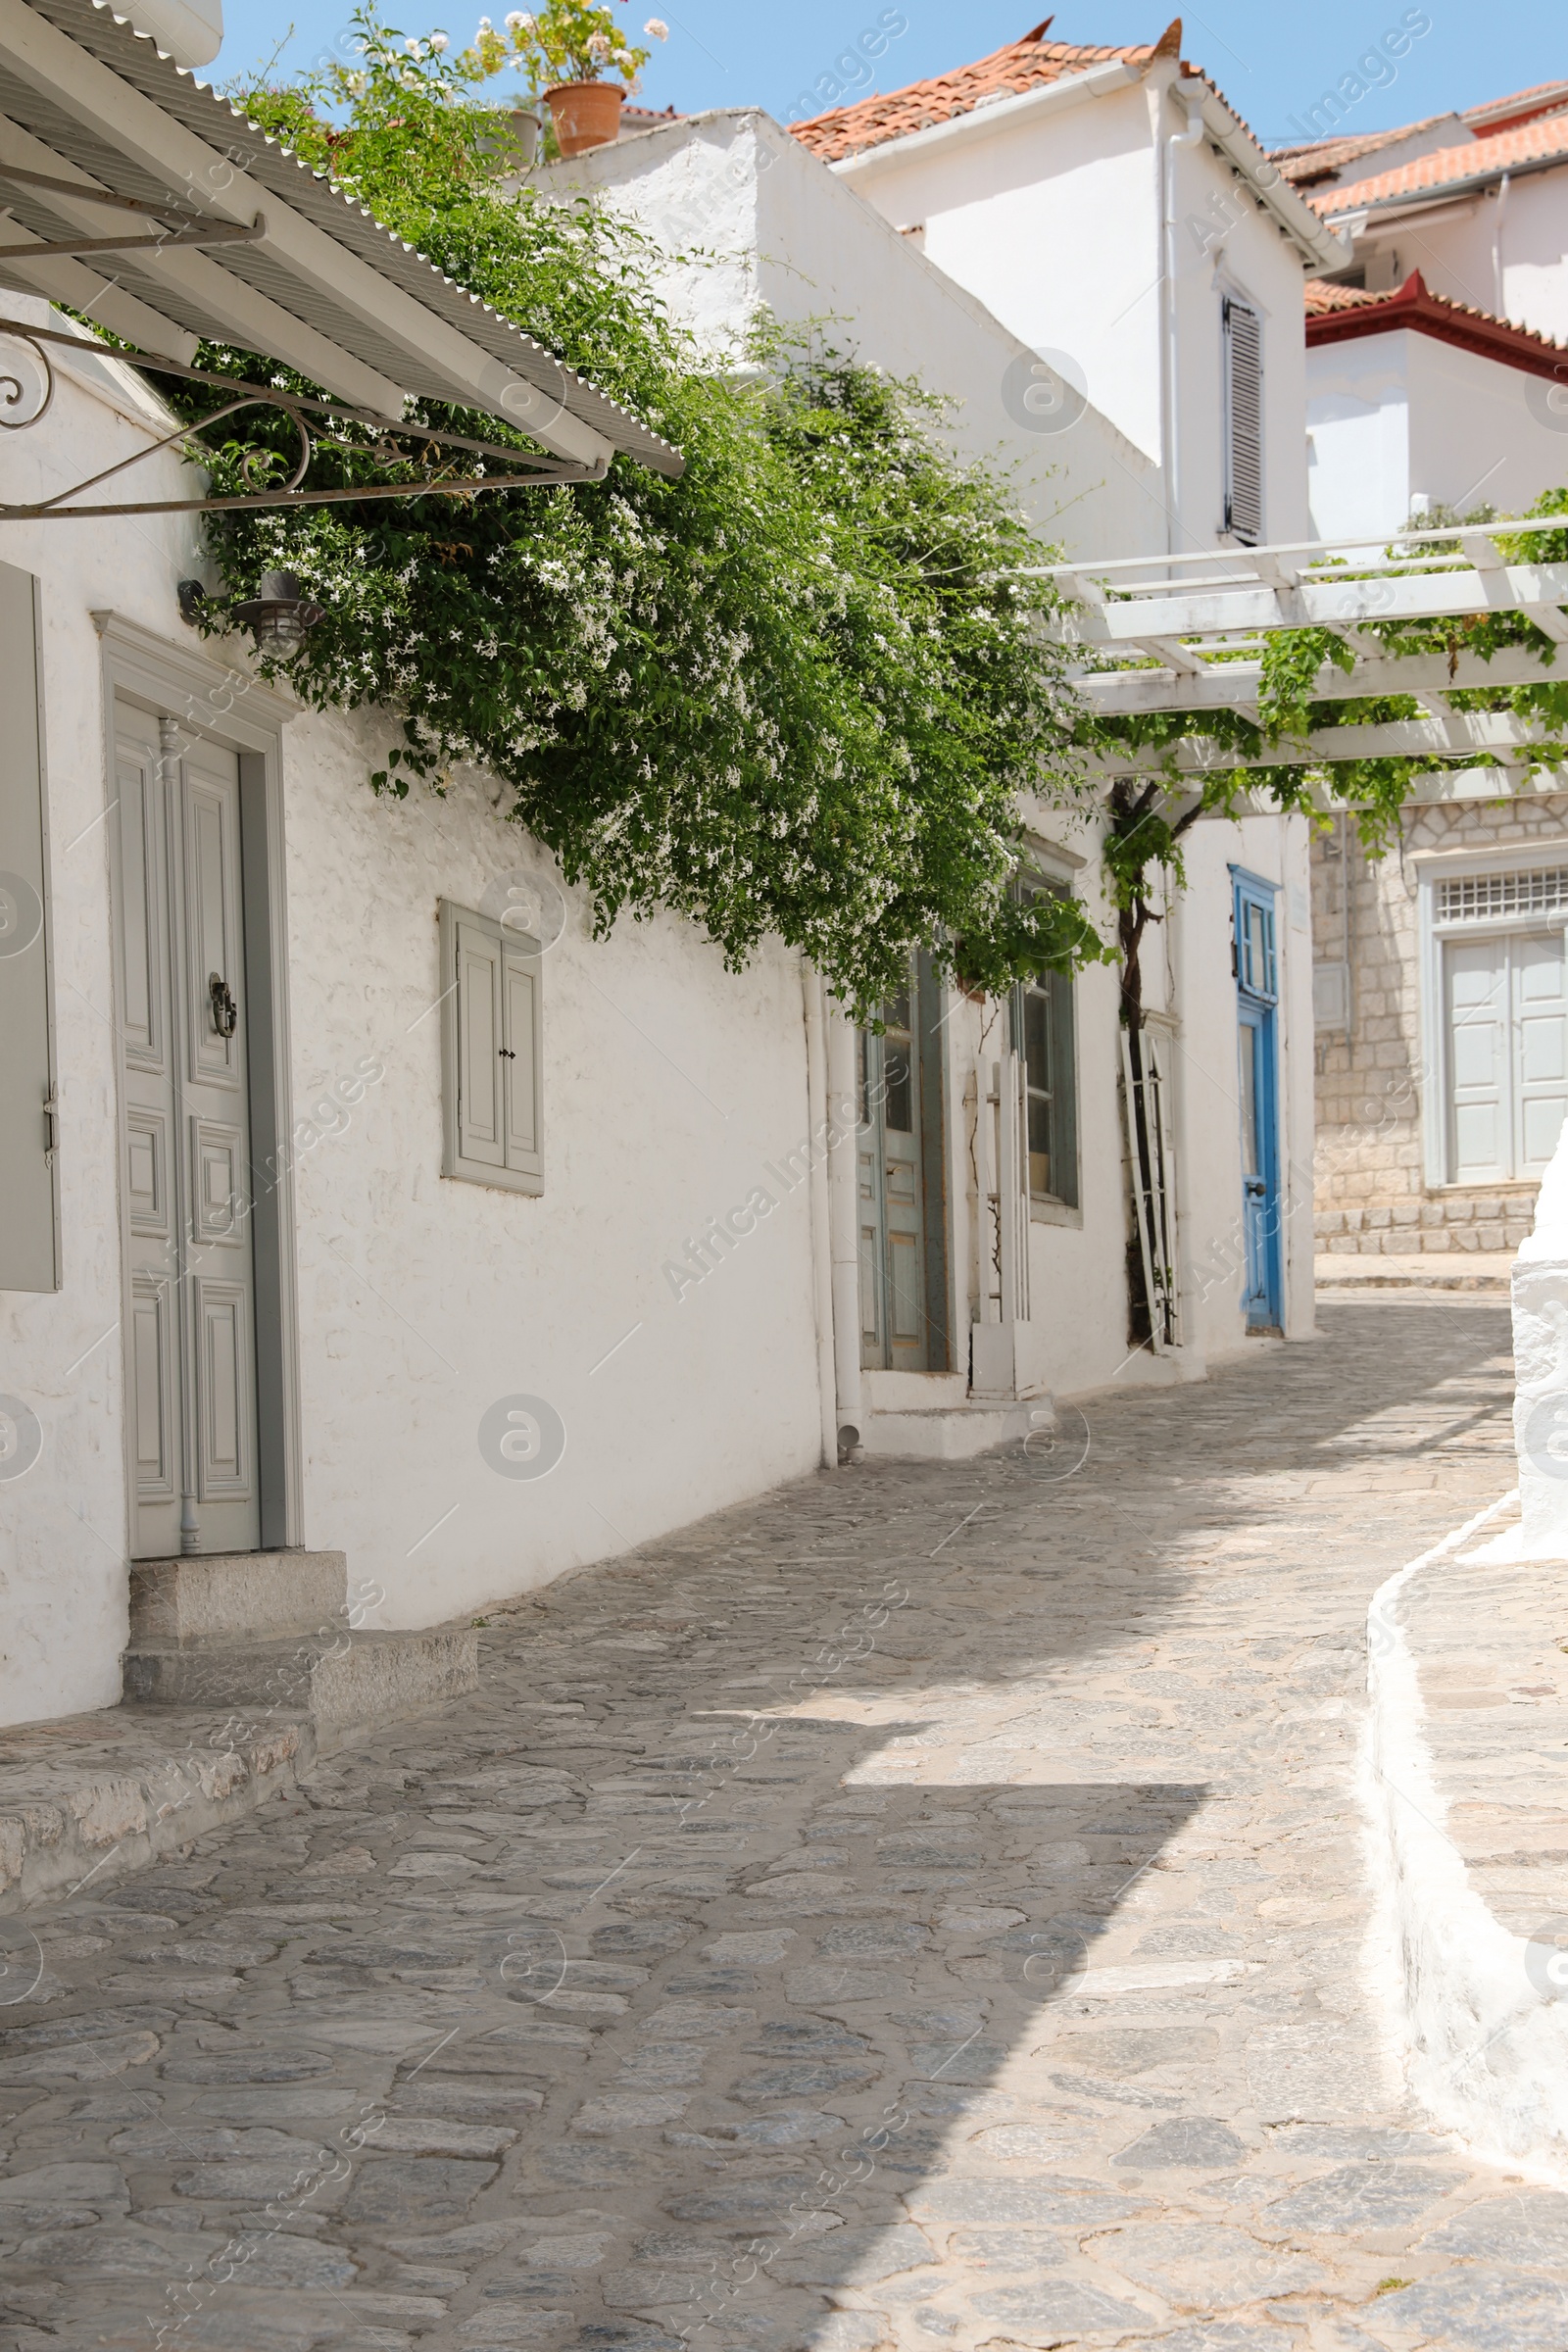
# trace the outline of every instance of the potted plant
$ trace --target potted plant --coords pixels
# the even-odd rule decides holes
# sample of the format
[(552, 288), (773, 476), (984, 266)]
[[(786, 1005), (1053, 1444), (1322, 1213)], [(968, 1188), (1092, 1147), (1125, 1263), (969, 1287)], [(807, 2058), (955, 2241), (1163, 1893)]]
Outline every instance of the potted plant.
[[(541, 95), (550, 113), (560, 153), (566, 159), (617, 139), (622, 99), (637, 86), (639, 73), (652, 51), (629, 43), (617, 24), (613, 8), (597, 0), (551, 0), (534, 12), (513, 12), (504, 19), (515, 54), (527, 64), (531, 95)], [(655, 17), (644, 27), (656, 39), (667, 38), (667, 25)]]

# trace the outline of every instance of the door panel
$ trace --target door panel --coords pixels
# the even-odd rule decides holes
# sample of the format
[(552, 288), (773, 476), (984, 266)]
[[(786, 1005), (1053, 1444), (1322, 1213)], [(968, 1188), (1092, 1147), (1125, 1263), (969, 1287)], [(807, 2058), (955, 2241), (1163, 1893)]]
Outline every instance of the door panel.
[(1448, 939), (1444, 948), (1448, 1052), (1448, 1181), (1465, 1185), (1524, 1181), (1541, 1176), (1549, 1160), (1568, 1110), (1568, 983), (1563, 935), (1518, 932), (1472, 940)]
[(134, 1558), (255, 1548), (260, 1544), (246, 1005), (238, 764), (234, 757), (128, 705), (117, 706), (118, 928), (123, 1011), (124, 1196), (131, 1310), (127, 1348), (137, 1490), (131, 1548)]
[(911, 973), (911, 987), (885, 1004), (883, 1034), (862, 1033), (858, 1041), (861, 1083), (861, 1121), (858, 1150), (862, 1362), (872, 1367), (924, 1371), (946, 1364), (945, 1342), (933, 1332), (928, 1297), (928, 1235), (926, 1226), (928, 1103), (923, 1102), (919, 974)]
[(1446, 951), (1450, 1094), (1449, 1179), (1460, 1184), (1505, 1181), (1511, 1169), (1508, 1054), (1508, 958), (1506, 939), (1496, 938), (1448, 942)]
[(1282, 1214), (1280, 1181), (1276, 936), (1272, 886), (1255, 876), (1234, 874), (1234, 928), (1239, 1028), (1238, 1095), (1241, 1136), (1245, 1283), (1243, 1303), (1249, 1330), (1279, 1330), (1283, 1321)]
[(1564, 940), (1561, 932), (1544, 936), (1519, 935), (1511, 942), (1516, 1097), (1514, 1172), (1518, 1179), (1540, 1178), (1554, 1151), (1568, 1104), (1568, 993), (1565, 989)]

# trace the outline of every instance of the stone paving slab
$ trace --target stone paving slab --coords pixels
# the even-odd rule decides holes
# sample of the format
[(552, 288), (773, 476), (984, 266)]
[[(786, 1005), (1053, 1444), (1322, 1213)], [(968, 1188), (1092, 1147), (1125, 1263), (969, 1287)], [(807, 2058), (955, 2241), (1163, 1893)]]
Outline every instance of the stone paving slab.
[(1319, 1292), (1360, 1293), (1384, 1291), (1474, 1292), (1508, 1297), (1514, 1251), (1426, 1251), (1363, 1254), (1319, 1252), (1315, 1258), (1315, 1283)]
[(318, 1766), (294, 1795), (126, 1883), (29, 1914), (49, 1975), (0, 2015), (0, 2345), (22, 2352), (906, 2352), (1104, 2345), (1177, 2352), (1400, 2352), (1568, 2341), (1568, 2200), (1470, 2155), (1410, 2097), (1361, 1962), (1372, 1909), (1354, 1790), (1369, 1595), (1396, 1567), (1508, 1483), (1507, 1317), (1485, 1305), (1386, 1300), (1326, 1309), (1326, 1341), (1250, 1356), (1201, 1388), (1094, 1400), (1082, 1428), (1062, 1409), (1052, 1452), (860, 1467), (810, 1481), (492, 1615), (477, 1692)]

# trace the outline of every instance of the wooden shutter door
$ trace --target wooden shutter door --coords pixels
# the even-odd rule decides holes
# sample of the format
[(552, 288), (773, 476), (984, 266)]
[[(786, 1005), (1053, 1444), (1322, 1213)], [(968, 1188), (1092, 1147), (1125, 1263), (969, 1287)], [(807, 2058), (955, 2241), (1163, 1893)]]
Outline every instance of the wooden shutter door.
[(501, 947), (505, 1106), (505, 1165), (521, 1174), (543, 1176), (542, 1146), (539, 959), (504, 943)]
[(51, 1017), (48, 969), (47, 893), (41, 743), (33, 577), (0, 564), (0, 705), (6, 719), (0, 734), (0, 1289), (46, 1293), (59, 1287)]
[(1446, 951), (1448, 1043), (1449, 1117), (1449, 1182), (1483, 1184), (1507, 1180), (1511, 1174), (1508, 1099), (1508, 959), (1506, 939), (1496, 938), (1448, 942)]
[(506, 1165), (504, 1062), (503, 1058), (502, 952), (499, 942), (469, 923), (457, 924), (457, 987), (459, 1086), (458, 1146), (461, 1158), (496, 1168)]
[(1225, 526), (1238, 540), (1254, 545), (1262, 536), (1262, 479), (1261, 323), (1257, 313), (1246, 304), (1227, 296), (1223, 302), (1225, 430)]
[(1561, 932), (1544, 937), (1520, 935), (1512, 943), (1513, 1040), (1515, 1103), (1515, 1177), (1540, 1178), (1552, 1155), (1568, 1106), (1568, 994), (1565, 990), (1564, 941)]

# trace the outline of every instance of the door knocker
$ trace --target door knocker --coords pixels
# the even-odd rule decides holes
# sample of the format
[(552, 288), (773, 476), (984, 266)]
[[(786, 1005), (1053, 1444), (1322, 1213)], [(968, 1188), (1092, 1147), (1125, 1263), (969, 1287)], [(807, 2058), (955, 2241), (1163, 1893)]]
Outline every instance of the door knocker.
[(215, 1031), (223, 1039), (232, 1039), (237, 1028), (237, 1006), (226, 982), (220, 973), (215, 972), (210, 975), (209, 992)]

